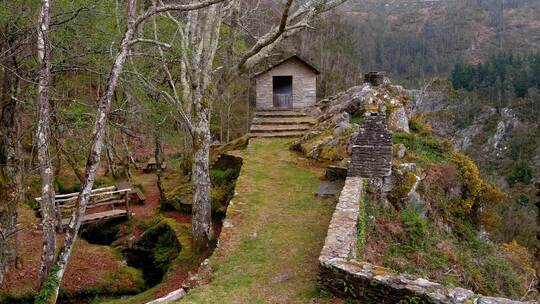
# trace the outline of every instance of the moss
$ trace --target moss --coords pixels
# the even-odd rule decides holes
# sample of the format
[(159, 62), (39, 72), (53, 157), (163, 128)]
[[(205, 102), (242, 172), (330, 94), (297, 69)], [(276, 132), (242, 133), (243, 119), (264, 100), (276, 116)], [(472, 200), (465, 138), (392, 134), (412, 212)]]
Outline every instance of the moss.
[(410, 171), (406, 171), (402, 175), (398, 175), (397, 186), (393, 188), (389, 195), (389, 198), (392, 202), (397, 203), (408, 196), (408, 195), (414, 186), (417, 180), (416, 175)]
[(357, 259), (363, 257), (364, 250), (365, 250), (367, 234), (366, 229), (366, 217), (365, 202), (363, 197), (359, 201), (359, 213), (357, 221), (357, 251), (358, 255)]
[(57, 293), (59, 289), (60, 281), (58, 277), (59, 267), (55, 264), (50, 270), (48, 275), (39, 292), (35, 299), (35, 304), (50, 304), (55, 303), (56, 299), (58, 295)]
[(431, 136), (423, 136), (415, 133), (397, 132), (393, 132), (393, 144), (401, 144), (405, 145), (408, 151), (409, 160), (415, 162), (422, 167), (426, 167), (435, 164), (443, 164), (447, 163), (449, 158), (448, 151), (452, 148), (447, 141), (443, 141)]
[(139, 240), (136, 242), (134, 247), (124, 250), (129, 265), (135, 267), (142, 269), (144, 280), (147, 287), (154, 286), (160, 282), (169, 269), (172, 263), (178, 256), (182, 248), (175, 231), (167, 221), (163, 220), (145, 231)]
[(363, 116), (357, 114), (350, 116), (350, 123), (361, 125), (362, 124), (364, 119), (363, 120)]

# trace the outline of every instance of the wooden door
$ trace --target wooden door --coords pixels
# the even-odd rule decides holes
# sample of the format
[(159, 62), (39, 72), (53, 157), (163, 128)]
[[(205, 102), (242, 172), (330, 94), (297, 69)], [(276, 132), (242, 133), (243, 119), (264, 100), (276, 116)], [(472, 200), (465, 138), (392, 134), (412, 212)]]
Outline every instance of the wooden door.
[(293, 76), (273, 76), (273, 106), (276, 108), (293, 108)]

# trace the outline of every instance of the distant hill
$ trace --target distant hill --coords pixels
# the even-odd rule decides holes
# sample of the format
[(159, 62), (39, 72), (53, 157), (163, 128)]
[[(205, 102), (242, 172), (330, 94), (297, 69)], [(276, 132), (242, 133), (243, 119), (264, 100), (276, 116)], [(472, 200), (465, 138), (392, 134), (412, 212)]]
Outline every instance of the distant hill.
[(489, 56), (498, 53), (527, 53), (540, 50), (540, 1), (536, 0), (366, 0), (350, 0), (342, 9), (346, 15), (346, 19), (354, 25), (356, 34), (364, 47), (359, 54), (368, 64), (368, 69), (381, 69), (397, 75), (412, 79), (427, 75), (447, 75), (455, 62), (463, 61), (478, 63), (485, 61)]

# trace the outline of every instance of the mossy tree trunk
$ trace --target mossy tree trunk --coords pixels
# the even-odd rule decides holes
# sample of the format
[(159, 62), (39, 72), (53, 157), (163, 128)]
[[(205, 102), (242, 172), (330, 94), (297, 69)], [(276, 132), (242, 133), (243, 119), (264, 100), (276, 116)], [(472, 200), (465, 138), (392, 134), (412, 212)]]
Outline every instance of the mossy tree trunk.
[[(18, 153), (18, 129), (19, 111), (16, 97), (19, 85), (18, 78), (9, 70), (15, 68), (17, 59), (10, 49), (11, 41), (9, 35), (5, 35), (9, 37), (2, 44), (0, 50), (4, 55), (2, 65), (7, 68), (3, 68), (2, 86), (0, 100), (0, 284), (4, 281), (5, 275), (14, 265), (17, 257), (17, 208), (19, 199), (20, 181), (20, 174)], [(10, 32), (9, 25), (5, 24), (6, 34)]]
[(209, 171), (209, 157), (211, 137), (209, 126), (210, 112), (207, 105), (204, 105), (201, 101), (195, 104), (195, 120), (193, 132), (193, 144), (195, 152), (193, 157), (192, 172), (192, 179), (194, 187), (194, 191), (192, 211), (193, 214), (192, 223), (194, 246), (198, 251), (202, 251), (206, 249), (213, 237), (213, 232), (211, 212), (211, 183)]
[(156, 172), (157, 178), (157, 186), (160, 196), (160, 202), (162, 202), (166, 201), (166, 196), (163, 187), (163, 165), (164, 161), (163, 156), (163, 150), (161, 138), (160, 133), (158, 130), (156, 133), (155, 131), (155, 156), (157, 168), (157, 174)]

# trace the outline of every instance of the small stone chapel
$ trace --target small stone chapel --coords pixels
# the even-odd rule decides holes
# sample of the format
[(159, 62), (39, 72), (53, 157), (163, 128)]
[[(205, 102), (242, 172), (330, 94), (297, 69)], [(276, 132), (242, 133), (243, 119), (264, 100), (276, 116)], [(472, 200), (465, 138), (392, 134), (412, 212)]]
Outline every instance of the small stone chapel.
[(256, 86), (256, 109), (299, 109), (314, 105), (316, 101), (316, 77), (320, 74), (319, 70), (302, 58), (297, 55), (293, 55), (271, 66), (265, 70), (254, 75)]

